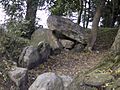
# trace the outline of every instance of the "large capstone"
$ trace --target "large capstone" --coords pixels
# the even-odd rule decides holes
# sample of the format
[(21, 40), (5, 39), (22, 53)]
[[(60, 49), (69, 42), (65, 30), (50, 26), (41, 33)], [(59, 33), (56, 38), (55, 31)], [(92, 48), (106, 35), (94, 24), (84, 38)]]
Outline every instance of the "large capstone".
[(47, 22), (48, 28), (52, 30), (57, 30), (55, 29), (60, 30), (69, 31), (67, 30), (72, 31), (76, 32), (81, 33), (82, 36), (83, 31), (82, 27), (81, 27), (77, 24), (72, 22), (72, 20), (65, 18), (64, 18), (60, 16), (58, 16), (52, 15), (48, 17)]
[(69, 40), (75, 43), (76, 44), (80, 44), (84, 46), (85, 45), (86, 45), (85, 35), (83, 34), (85, 34), (83, 28), (78, 25), (79, 24), (74, 23), (70, 20), (66, 18), (65, 18), (58, 16), (52, 15), (50, 16), (49, 16), (47, 20), (48, 27), (51, 31), (52, 30), (53, 35), (57, 38), (57, 41), (60, 48), (63, 48), (63, 46), (60, 40)]

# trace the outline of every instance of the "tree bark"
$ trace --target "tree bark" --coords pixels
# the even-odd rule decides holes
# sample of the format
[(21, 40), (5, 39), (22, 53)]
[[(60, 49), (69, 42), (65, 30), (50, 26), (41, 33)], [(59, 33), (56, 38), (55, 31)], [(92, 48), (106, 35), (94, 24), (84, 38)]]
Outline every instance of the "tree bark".
[(92, 24), (92, 28), (90, 37), (88, 43), (87, 48), (90, 52), (92, 50), (97, 37), (97, 32), (100, 19), (102, 11), (101, 11), (104, 5), (105, 1), (106, 0), (101, 1), (101, 4), (98, 6), (97, 6), (95, 15), (94, 16)]
[(83, 0), (79, 0), (80, 4), (80, 8), (78, 16), (77, 23), (79, 25), (81, 21), (81, 17), (83, 9)]
[(88, 1), (84, 0), (84, 10), (83, 23), (83, 27), (85, 30), (86, 20), (86, 14), (87, 2)]
[(35, 30), (35, 22), (37, 9), (39, 0), (27, 0), (27, 8), (26, 13), (25, 20), (29, 22), (28, 24), (28, 28), (25, 36), (26, 37), (29, 39), (30, 39), (32, 34)]
[(87, 28), (89, 23), (90, 13), (91, 6), (90, 5), (90, 0), (88, 2), (88, 16), (86, 22), (86, 27), (84, 28)]
[(115, 36), (115, 40), (112, 45), (111, 49), (112, 53), (116, 55), (120, 55), (120, 26), (116, 37)]
[(115, 13), (115, 4), (114, 0), (111, 0), (112, 4), (112, 9), (111, 18), (110, 27), (113, 28), (116, 20)]

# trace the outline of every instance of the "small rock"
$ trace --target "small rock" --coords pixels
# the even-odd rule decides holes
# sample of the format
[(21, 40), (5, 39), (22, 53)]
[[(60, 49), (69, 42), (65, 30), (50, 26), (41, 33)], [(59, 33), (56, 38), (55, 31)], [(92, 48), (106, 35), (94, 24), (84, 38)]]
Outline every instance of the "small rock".
[(74, 44), (75, 43), (69, 40), (61, 40), (61, 42), (64, 48), (67, 49), (72, 49)]
[(13, 66), (12, 70), (8, 71), (8, 75), (10, 78), (16, 85), (19, 89), (20, 90), (27, 90), (27, 80), (28, 78), (27, 73), (27, 69), (26, 68), (14, 67)]
[(74, 52), (80, 52), (84, 50), (85, 46), (81, 44), (76, 44), (72, 50)]
[(39, 75), (32, 85), (29, 87), (29, 90), (64, 90), (64, 88), (63, 83), (61, 78), (54, 73), (49, 72), (47, 73), (46, 73)]

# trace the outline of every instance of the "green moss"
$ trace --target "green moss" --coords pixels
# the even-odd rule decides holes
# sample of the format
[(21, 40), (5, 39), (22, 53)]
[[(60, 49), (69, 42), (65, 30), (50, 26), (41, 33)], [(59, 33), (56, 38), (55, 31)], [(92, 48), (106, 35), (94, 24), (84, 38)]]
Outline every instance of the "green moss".
[(114, 28), (101, 28), (98, 30), (97, 39), (95, 43), (95, 47), (94, 48), (98, 50), (104, 49), (107, 50), (109, 49), (114, 41), (115, 37), (117, 34), (118, 29)]

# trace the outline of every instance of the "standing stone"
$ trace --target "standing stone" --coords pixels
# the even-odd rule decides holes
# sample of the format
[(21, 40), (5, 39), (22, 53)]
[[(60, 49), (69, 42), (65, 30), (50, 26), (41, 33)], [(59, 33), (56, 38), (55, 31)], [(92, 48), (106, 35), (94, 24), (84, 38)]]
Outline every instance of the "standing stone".
[(47, 60), (49, 57), (51, 53), (51, 48), (52, 50), (51, 46), (46, 42), (42, 41), (40, 42), (39, 43), (37, 49), (39, 53), (40, 59), (41, 59), (40, 63), (47, 61)]
[(16, 85), (18, 89), (19, 90), (27, 90), (28, 86), (27, 88), (28, 75), (27, 77), (28, 72), (27, 74), (27, 69), (26, 68), (14, 67), (13, 66), (12, 70), (8, 71), (8, 75), (10, 78)]
[(24, 48), (22, 53), (21, 54), (19, 60), (19, 66), (26, 68), (31, 69), (38, 65), (40, 61), (40, 58), (39, 53), (37, 49), (38, 48), (36, 48), (32, 46), (28, 46)]
[(34, 46), (37, 46), (39, 42), (44, 41), (48, 43), (49, 43), (52, 48), (58, 48), (58, 45), (56, 39), (53, 35), (51, 30), (42, 28), (41, 28), (37, 30), (33, 33), (31, 40), (31, 44)]
[(51, 48), (49, 44), (45, 42), (40, 42), (37, 48), (36, 47), (30, 46), (25, 47), (23, 51), (20, 56), (19, 61), (19, 66), (30, 69), (34, 68), (39, 65), (47, 61), (48, 58), (51, 52)]
[(63, 83), (61, 78), (54, 73), (49, 72), (47, 73), (41, 74), (41, 75), (37, 77), (37, 78), (34, 82), (29, 88), (29, 90), (64, 90), (64, 88)]

